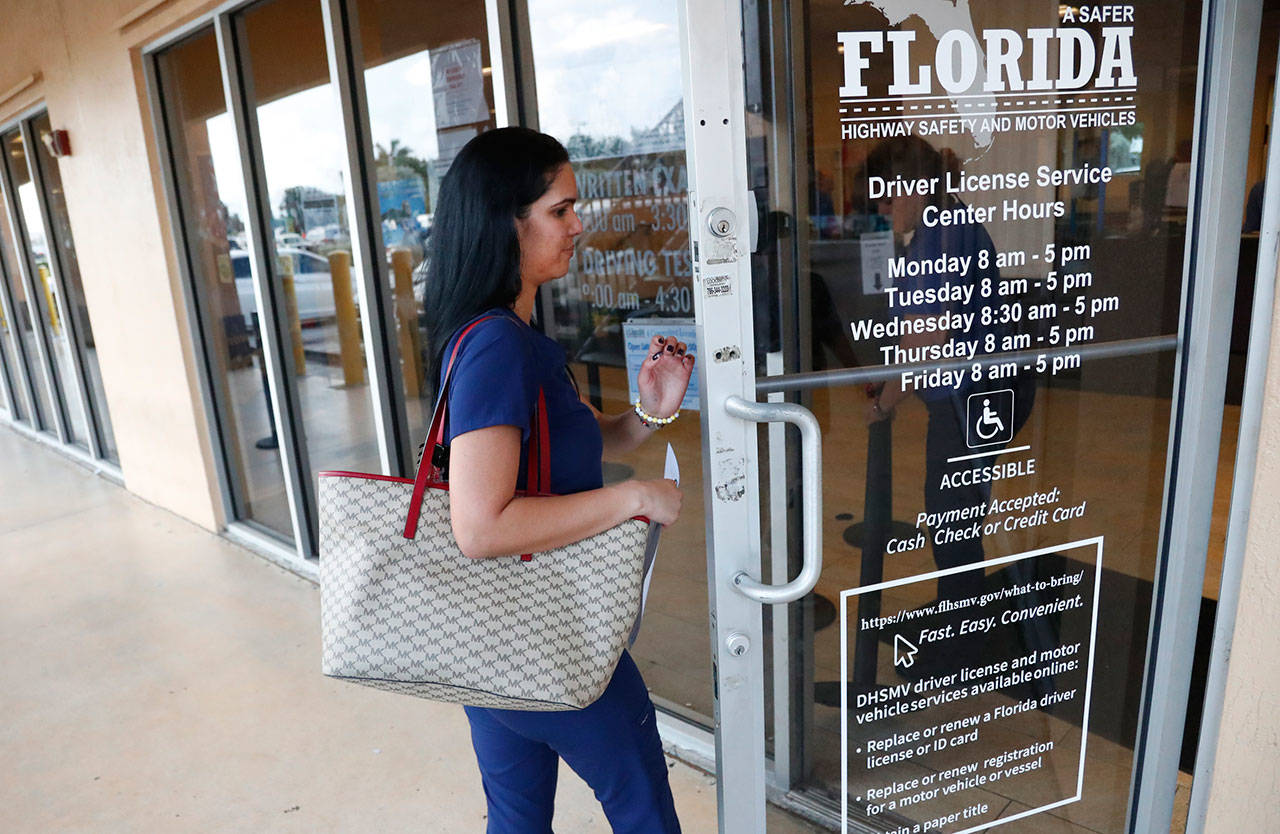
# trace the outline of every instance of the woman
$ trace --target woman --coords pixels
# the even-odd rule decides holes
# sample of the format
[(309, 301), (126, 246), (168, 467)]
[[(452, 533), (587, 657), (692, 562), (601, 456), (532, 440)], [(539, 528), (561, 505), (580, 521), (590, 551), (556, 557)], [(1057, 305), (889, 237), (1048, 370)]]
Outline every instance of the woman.
[[(505, 128), (478, 135), (461, 150), (441, 184), (432, 233), (432, 257), (423, 298), (435, 377), (441, 380), (461, 327), (481, 316), (491, 316), (471, 329), (458, 347), (447, 392), (451, 523), (458, 545), (469, 558), (485, 558), (548, 550), (591, 536), (638, 514), (668, 525), (680, 515), (681, 492), (670, 480), (633, 480), (602, 486), (602, 457), (632, 450), (679, 408), (695, 361), (683, 342), (656, 336), (639, 377), (640, 402), (634, 411), (606, 417), (581, 400), (569, 374), (564, 349), (529, 326), (538, 286), (565, 275), (582, 225), (574, 211), (577, 188), (565, 149), (554, 138), (524, 128)], [(489, 834), (550, 832), (558, 764), (561, 757), (593, 788), (615, 832), (679, 832), (652, 704), (634, 662), (625, 651), (603, 696), (581, 711), (535, 712), (466, 707), (487, 801)], [(530, 424), (540, 387), (545, 395), (550, 435), (552, 496), (522, 497)]]

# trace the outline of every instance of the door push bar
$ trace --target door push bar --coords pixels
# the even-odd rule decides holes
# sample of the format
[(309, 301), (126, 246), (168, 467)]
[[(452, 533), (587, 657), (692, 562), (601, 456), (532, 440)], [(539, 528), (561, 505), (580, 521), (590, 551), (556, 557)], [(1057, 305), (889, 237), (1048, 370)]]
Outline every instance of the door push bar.
[(730, 416), (755, 423), (784, 422), (794, 424), (801, 432), (802, 505), (802, 524), (804, 548), (804, 561), (799, 575), (788, 583), (778, 586), (761, 583), (743, 570), (733, 576), (734, 587), (747, 597), (762, 604), (777, 604), (793, 602), (809, 593), (815, 586), (822, 569), (822, 538), (821, 534), (822, 502), (821, 435), (817, 418), (806, 408), (795, 403), (751, 402), (732, 394), (725, 400), (725, 410)]

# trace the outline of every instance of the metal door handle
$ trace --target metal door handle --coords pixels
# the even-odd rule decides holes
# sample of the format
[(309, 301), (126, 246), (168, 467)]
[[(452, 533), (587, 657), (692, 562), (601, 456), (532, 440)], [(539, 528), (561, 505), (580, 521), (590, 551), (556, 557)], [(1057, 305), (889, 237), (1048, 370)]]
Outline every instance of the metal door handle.
[(814, 589), (822, 568), (822, 547), (821, 530), (822, 508), (821, 435), (818, 422), (811, 411), (795, 403), (751, 402), (732, 394), (725, 400), (725, 410), (732, 417), (757, 423), (786, 422), (797, 426), (801, 434), (802, 505), (802, 525), (804, 544), (804, 561), (799, 575), (788, 583), (778, 586), (761, 583), (742, 570), (733, 576), (734, 586), (747, 597), (763, 604), (789, 603), (802, 597)]

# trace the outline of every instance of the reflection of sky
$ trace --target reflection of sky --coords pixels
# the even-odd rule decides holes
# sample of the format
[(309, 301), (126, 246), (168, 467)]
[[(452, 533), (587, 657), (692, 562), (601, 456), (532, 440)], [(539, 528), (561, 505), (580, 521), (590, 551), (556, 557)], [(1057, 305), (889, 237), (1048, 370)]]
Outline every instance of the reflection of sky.
[[(658, 0), (645, 6), (616, 0), (529, 0), (541, 129), (565, 141), (572, 133), (630, 138), (630, 129), (651, 129), (682, 97), (675, 0)], [(339, 107), (330, 84), (324, 84), (264, 105), (258, 112), (272, 210), (277, 213), (287, 187), (309, 186), (340, 194), (344, 140)], [(394, 137), (424, 160), (438, 155), (429, 58), (425, 50), (365, 72), (373, 142), (386, 147)], [(207, 127), (220, 196), (232, 213), (247, 218), (235, 135), (229, 114), (209, 119)]]
[(540, 129), (564, 140), (575, 132), (595, 136), (619, 135), (629, 140), (631, 128), (651, 129), (681, 98), (681, 72), (676, 9), (674, 0), (656, 0), (646, 5), (618, 0), (528, 0), (537, 88)]
[(35, 186), (33, 182), (29, 181), (17, 188), (18, 197), (31, 249), (38, 263), (47, 263), (49, 257), (47, 244), (39, 211), (38, 200)]
[(227, 205), (230, 214), (237, 215), (247, 226), (247, 214), (243, 182), (233, 124), (230, 115), (225, 112), (206, 121), (206, 126), (217, 186), (218, 195), (222, 202)]
[(259, 107), (258, 118), (267, 183), (273, 212), (278, 214), (285, 190), (297, 186), (311, 186), (330, 193), (343, 194), (341, 169), (345, 152), (345, 141), (340, 110), (331, 85), (326, 85), (302, 91)]
[[(342, 187), (340, 168), (344, 147), (340, 110), (328, 83), (267, 104), (258, 110), (272, 210), (278, 213), (285, 189), (296, 185), (309, 186), (340, 194)], [(387, 146), (396, 137), (417, 156), (430, 159), (437, 153), (429, 58), (425, 51), (374, 68), (365, 73), (372, 134), (375, 143)], [(247, 218), (234, 126), (229, 115), (224, 113), (206, 122), (220, 197), (232, 213)]]
[(372, 138), (375, 144), (389, 147), (391, 139), (397, 139), (420, 159), (428, 160), (437, 157), (436, 127), (432, 94), (432, 81), (428, 53), (424, 51), (368, 70), (365, 75)]
[[(258, 117), (264, 163), (272, 212), (277, 215), (286, 190), (295, 186), (310, 186), (332, 193), (343, 193), (341, 168), (345, 147), (340, 110), (329, 84), (300, 92), (259, 107)], [(224, 113), (206, 122), (220, 197), (232, 213), (247, 218), (234, 128), (229, 115)]]

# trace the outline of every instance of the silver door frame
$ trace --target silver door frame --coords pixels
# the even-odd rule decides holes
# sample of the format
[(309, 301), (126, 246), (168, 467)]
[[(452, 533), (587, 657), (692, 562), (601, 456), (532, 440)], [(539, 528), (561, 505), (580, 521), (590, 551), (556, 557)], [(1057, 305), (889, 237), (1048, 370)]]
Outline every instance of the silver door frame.
[[(735, 0), (684, 0), (678, 3), (687, 153), (690, 175), (690, 207), (693, 284), (698, 339), (703, 355), (697, 366), (702, 394), (702, 455), (713, 676), (717, 805), (720, 831), (741, 834), (765, 831), (764, 649), (761, 606), (743, 595), (733, 583), (740, 571), (760, 576), (760, 549), (756, 426), (728, 415), (725, 404), (730, 395), (755, 400), (750, 261), (747, 235), (749, 211), (745, 136), (741, 5)], [(712, 235), (708, 222), (714, 212), (732, 227), (724, 234)], [(715, 295), (704, 291), (708, 277), (714, 277)]]

